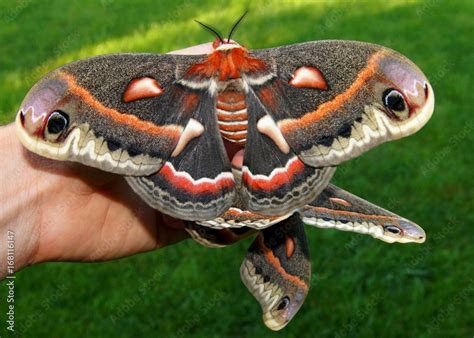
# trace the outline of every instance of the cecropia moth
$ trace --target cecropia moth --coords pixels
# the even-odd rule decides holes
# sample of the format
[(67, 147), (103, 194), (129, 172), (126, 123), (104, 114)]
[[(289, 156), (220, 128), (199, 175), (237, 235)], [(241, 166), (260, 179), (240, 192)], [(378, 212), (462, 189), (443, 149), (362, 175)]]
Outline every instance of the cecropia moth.
[(32, 88), (22, 103), (16, 121), (17, 133), (22, 143), (33, 152), (52, 159), (74, 161), (124, 176), (134, 191), (154, 209), (189, 222), (186, 229), (201, 244), (214, 247), (229, 244), (261, 229), (241, 268), (242, 280), (262, 305), (265, 323), (272, 329), (280, 329), (288, 323), (301, 306), (309, 289), (310, 269), (308, 248), (302, 224), (366, 233), (388, 242), (424, 242), (424, 231), (413, 223), (328, 184), (337, 166), (384, 142), (410, 135), (425, 125), (432, 115), (434, 104), (433, 90), (423, 73), (409, 60), (395, 51), (373, 44), (351, 41), (318, 41), (260, 50), (249, 50), (235, 41), (217, 36), (211, 53), (200, 55), (116, 54), (99, 56), (71, 63), (51, 72)]
[[(75, 161), (107, 171), (124, 175), (134, 190), (154, 208), (178, 218), (196, 221), (208, 221), (224, 213), (234, 203), (238, 184), (240, 198), (245, 209), (267, 215), (280, 215), (311, 202), (326, 186), (336, 166), (383, 142), (413, 134), (427, 122), (433, 112), (434, 94), (426, 78), (412, 62), (392, 50), (368, 43), (348, 41), (316, 41), (275, 48), (251, 51), (233, 41), (216, 39), (213, 53), (201, 55), (114, 54), (94, 57), (66, 65), (50, 73), (33, 87), (21, 105), (17, 118), (17, 132), (23, 144), (32, 151), (53, 159)], [(241, 178), (235, 179), (233, 168), (240, 171)]]

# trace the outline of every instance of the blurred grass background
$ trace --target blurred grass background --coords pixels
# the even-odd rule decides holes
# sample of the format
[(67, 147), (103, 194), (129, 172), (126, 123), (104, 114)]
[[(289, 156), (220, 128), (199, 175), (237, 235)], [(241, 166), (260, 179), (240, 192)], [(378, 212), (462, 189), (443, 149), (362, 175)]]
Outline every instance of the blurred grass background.
[[(354, 193), (415, 221), (425, 228), (429, 240), (423, 245), (389, 245), (361, 235), (328, 230), (308, 229), (314, 273), (312, 289), (302, 309), (290, 325), (281, 332), (270, 332), (262, 323), (259, 305), (240, 282), (239, 267), (251, 239), (220, 250), (205, 249), (190, 240), (160, 251), (105, 263), (87, 264), (60, 263), (35, 266), (18, 272), (16, 282), (16, 331), (26, 337), (379, 337), (472, 337), (474, 330), (473, 179), (474, 157), (472, 153), (474, 124), (472, 95), (474, 6), (472, 1), (355, 2), (237, 1), (134, 1), (120, 0), (78, 1), (0, 0), (0, 123), (11, 123), (22, 99), (32, 85), (48, 71), (68, 62), (94, 55), (115, 52), (165, 52), (209, 41), (214, 38), (192, 21), (197, 18), (226, 32), (246, 8), (251, 11), (234, 38), (250, 48), (263, 48), (321, 39), (355, 39), (385, 45), (401, 52), (417, 63), (431, 81), (436, 95), (435, 115), (425, 128), (413, 137), (385, 145), (341, 166), (335, 177), (335, 183)], [(0, 334), (4, 332), (6, 285), (0, 284)]]

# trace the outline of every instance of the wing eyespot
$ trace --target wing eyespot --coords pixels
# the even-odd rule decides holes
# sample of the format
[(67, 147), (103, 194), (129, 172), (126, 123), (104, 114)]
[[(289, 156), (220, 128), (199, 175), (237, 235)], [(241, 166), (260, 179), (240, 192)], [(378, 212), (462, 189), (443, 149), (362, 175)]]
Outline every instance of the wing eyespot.
[(409, 108), (404, 97), (402, 93), (395, 89), (389, 88), (383, 92), (382, 97), (383, 104), (390, 116), (400, 120), (404, 120), (409, 117)]
[(58, 110), (51, 113), (48, 119), (45, 130), (45, 138), (51, 141), (56, 141), (64, 132), (68, 128), (69, 124), (69, 116), (67, 113)]
[(286, 296), (282, 298), (276, 307), (276, 310), (279, 311), (286, 309), (289, 305), (290, 304), (290, 300), (288, 296)]
[(401, 229), (398, 228), (394, 226), (388, 226), (384, 229), (387, 231), (393, 234), (398, 235), (401, 233)]

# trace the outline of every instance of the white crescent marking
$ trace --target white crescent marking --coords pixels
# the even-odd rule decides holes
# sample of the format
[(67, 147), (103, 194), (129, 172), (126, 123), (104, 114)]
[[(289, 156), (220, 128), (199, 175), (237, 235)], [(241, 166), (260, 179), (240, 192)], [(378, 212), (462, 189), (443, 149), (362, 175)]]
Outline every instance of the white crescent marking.
[(187, 144), (194, 138), (200, 136), (204, 131), (204, 126), (196, 120), (192, 118), (191, 118), (183, 131), (183, 132), (180, 137), (178, 143), (171, 156), (174, 157), (178, 156), (184, 149)]
[(284, 138), (280, 130), (274, 121), (269, 115), (266, 115), (260, 119), (257, 123), (257, 128), (261, 133), (266, 135), (272, 139), (276, 145), (284, 154), (288, 154), (290, 152), (290, 148), (288, 144)]
[(252, 173), (247, 166), (243, 166), (242, 169), (242, 173), (246, 172), (253, 180), (258, 180), (271, 181), (274, 177), (275, 176), (281, 173), (287, 173), (292, 163), (298, 160), (298, 156), (294, 156), (289, 160), (288, 161), (284, 167), (275, 168), (267, 177), (267, 175), (257, 174), (252, 174)]
[(234, 175), (230, 172), (222, 172), (220, 173), (214, 178), (203, 177), (198, 179), (194, 179), (189, 173), (182, 171), (180, 171), (176, 170), (172, 163), (168, 162), (166, 162), (163, 167), (167, 166), (172, 172), (173, 176), (182, 178), (186, 180), (193, 185), (197, 185), (207, 183), (212, 183), (217, 184), (220, 180), (225, 179), (230, 179), (234, 180)]

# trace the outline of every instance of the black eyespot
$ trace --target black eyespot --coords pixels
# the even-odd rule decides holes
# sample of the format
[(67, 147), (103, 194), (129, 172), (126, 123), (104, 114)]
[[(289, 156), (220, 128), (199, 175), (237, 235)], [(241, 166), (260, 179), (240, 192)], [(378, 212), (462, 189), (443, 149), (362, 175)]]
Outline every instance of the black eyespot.
[(286, 296), (282, 298), (279, 303), (276, 309), (277, 310), (282, 310), (288, 307), (288, 306), (290, 302), (289, 297)]
[(405, 101), (403, 95), (398, 91), (394, 89), (388, 89), (384, 91), (382, 98), (383, 98), (383, 102), (386, 108), (387, 108), (394, 112), (403, 112), (406, 108)]
[(394, 234), (398, 234), (400, 233), (400, 229), (396, 227), (393, 226), (389, 226), (385, 229), (388, 231)]
[(58, 134), (63, 131), (68, 127), (69, 123), (69, 116), (65, 113), (61, 111), (55, 111), (49, 116), (47, 124), (47, 129), (48, 133), (53, 134)]

